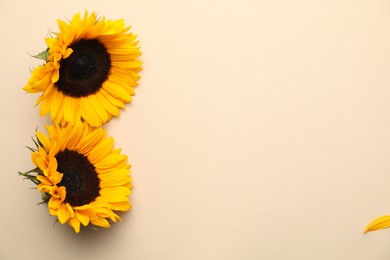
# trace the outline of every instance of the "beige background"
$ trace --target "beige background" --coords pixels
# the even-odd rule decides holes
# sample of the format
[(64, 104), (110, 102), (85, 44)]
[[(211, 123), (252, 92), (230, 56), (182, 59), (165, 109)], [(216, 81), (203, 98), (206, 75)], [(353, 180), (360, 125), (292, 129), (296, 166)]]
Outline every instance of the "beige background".
[[(390, 229), (365, 235), (361, 231), (373, 218), (390, 212), (390, 2), (386, 0), (267, 1), (259, 0), (211, 0), (73, 1), (22, 1), (0, 0), (1, 95), (0, 100), (2, 177), (0, 183), (1, 208), (0, 259), (84, 259), (168, 259), (292, 259), (373, 260), (390, 259)], [(29, 68), (40, 63), (26, 54), (37, 53), (45, 48), (44, 39), (48, 30), (57, 31), (55, 20), (68, 18), (86, 9), (113, 19), (123, 18), (139, 36), (143, 52), (144, 69), (134, 102), (126, 107), (120, 117), (106, 125), (107, 131), (130, 158), (135, 186), (132, 212), (123, 215), (124, 221), (107, 230), (76, 234), (67, 226), (55, 225), (45, 206), (37, 206), (40, 196), (30, 183), (17, 176), (17, 171), (31, 169), (30, 153), (23, 146), (32, 144), (30, 138), (37, 126), (42, 130), (48, 118), (40, 118), (34, 105), (37, 95), (27, 95), (21, 89), (29, 78)]]

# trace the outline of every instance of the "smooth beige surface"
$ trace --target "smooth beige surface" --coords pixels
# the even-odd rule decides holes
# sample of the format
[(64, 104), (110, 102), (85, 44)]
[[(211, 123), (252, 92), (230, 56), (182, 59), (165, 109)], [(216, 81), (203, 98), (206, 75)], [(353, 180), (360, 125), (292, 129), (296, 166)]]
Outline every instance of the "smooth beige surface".
[[(390, 212), (390, 2), (386, 0), (269, 1), (252, 0), (70, 1), (22, 1), (0, 0), (1, 94), (0, 98), (2, 178), (0, 184), (1, 208), (0, 260), (27, 259), (83, 259), (190, 260), (194, 259), (341, 260), (369, 260), (390, 259), (390, 229), (364, 235), (361, 230), (374, 218)], [(42, 130), (49, 118), (40, 118), (34, 104), (38, 95), (26, 95), (22, 90), (30, 75), (29, 68), (40, 63), (27, 55), (45, 49), (44, 38), (48, 30), (57, 31), (55, 20), (68, 18), (85, 9), (96, 12), (111, 19), (123, 18), (139, 36), (143, 52), (144, 71), (134, 100), (119, 117), (106, 125), (107, 131), (130, 158), (135, 188), (132, 196), (133, 210), (123, 215), (123, 221), (110, 229), (76, 234), (67, 226), (55, 225), (45, 206), (37, 206), (40, 196), (30, 183), (17, 176), (17, 171), (31, 169), (30, 153), (23, 147), (32, 144), (30, 138), (37, 126)]]

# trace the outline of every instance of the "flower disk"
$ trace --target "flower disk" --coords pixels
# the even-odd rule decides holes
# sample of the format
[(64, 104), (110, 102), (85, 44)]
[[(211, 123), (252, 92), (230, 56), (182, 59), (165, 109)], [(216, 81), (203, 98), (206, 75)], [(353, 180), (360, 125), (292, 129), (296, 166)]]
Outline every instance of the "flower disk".
[(135, 93), (133, 88), (137, 85), (139, 77), (138, 73), (141, 69), (141, 62), (137, 59), (141, 54), (137, 46), (136, 35), (129, 33), (130, 27), (125, 27), (123, 20), (110, 21), (104, 18), (98, 19), (94, 13), (90, 15), (86, 12), (83, 18), (79, 14), (75, 15), (69, 23), (58, 20), (59, 32), (55, 34), (56, 38), (45, 38), (48, 47), (46, 63), (33, 70), (32, 75), (24, 89), (30, 93), (43, 92), (37, 100), (37, 104), (41, 103), (40, 111), (41, 117), (49, 113), (55, 124), (74, 123), (81, 120), (94, 127), (98, 127), (109, 120), (114, 116), (118, 116), (125, 103), (131, 102), (131, 98)]
[(127, 162), (127, 156), (120, 154), (120, 149), (113, 150), (113, 138), (106, 138), (106, 132), (101, 128), (93, 128), (84, 123), (77, 123), (66, 127), (52, 126), (47, 126), (48, 137), (40, 132), (37, 132), (38, 150), (32, 153), (32, 161), (39, 168), (41, 173), (37, 175), (38, 189), (49, 197), (48, 206), (50, 214), (57, 217), (60, 223), (68, 223), (78, 233), (80, 229), (80, 224), (86, 226), (91, 224), (95, 226), (110, 227), (110, 222), (116, 222), (120, 218), (114, 211), (126, 211), (130, 209), (130, 204), (128, 196), (131, 192), (129, 170), (130, 166)]

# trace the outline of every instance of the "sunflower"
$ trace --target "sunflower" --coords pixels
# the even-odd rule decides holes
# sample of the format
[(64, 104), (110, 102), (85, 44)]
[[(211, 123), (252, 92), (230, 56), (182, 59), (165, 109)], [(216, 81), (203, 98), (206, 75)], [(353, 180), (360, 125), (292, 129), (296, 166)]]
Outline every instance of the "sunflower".
[[(32, 149), (32, 161), (38, 168), (21, 174), (32, 180), (43, 195), (44, 201), (48, 203), (48, 208), (51, 215), (56, 216), (61, 224), (68, 223), (78, 233), (80, 229), (80, 225), (89, 226), (109, 227), (111, 223), (121, 219), (114, 211), (128, 211), (131, 207), (128, 196), (131, 192), (129, 170), (130, 166), (127, 162), (127, 156), (120, 154), (120, 149), (113, 149), (113, 137), (106, 138), (106, 132), (101, 128), (93, 128), (86, 124), (80, 122), (73, 125), (69, 125), (65, 127), (55, 126), (47, 126), (48, 137), (41, 132), (37, 132), (37, 149)], [(37, 172), (36, 176), (30, 172)]]
[(34, 93), (43, 92), (37, 100), (36, 105), (41, 103), (40, 110), (41, 117), (49, 113), (52, 120), (55, 124), (67, 122), (74, 125), (76, 121), (82, 120), (95, 128), (110, 120), (114, 116), (118, 116), (125, 103), (131, 102), (131, 98), (135, 93), (133, 88), (137, 85), (139, 77), (138, 73), (141, 69), (141, 62), (136, 58), (142, 55), (137, 46), (136, 35), (129, 32), (130, 27), (125, 27), (123, 20), (105, 20), (105, 18), (97, 19), (95, 13), (89, 15), (86, 11), (82, 19), (79, 13), (73, 17), (69, 23), (58, 20), (59, 31), (53, 38), (46, 38), (47, 50), (34, 57), (43, 59), (46, 63), (34, 69), (28, 83), (24, 88), (25, 92)]

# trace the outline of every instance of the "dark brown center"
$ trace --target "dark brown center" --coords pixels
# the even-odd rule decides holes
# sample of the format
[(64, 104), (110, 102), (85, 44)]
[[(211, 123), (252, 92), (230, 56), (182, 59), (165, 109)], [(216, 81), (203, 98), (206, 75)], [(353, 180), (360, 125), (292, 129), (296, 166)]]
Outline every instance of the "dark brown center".
[(100, 180), (94, 166), (90, 162), (87, 157), (77, 152), (77, 151), (66, 149), (56, 154), (57, 163), (58, 163), (57, 171), (63, 174), (62, 179), (58, 186), (66, 186), (66, 195), (65, 202), (69, 203), (72, 206), (81, 206), (93, 202), (99, 195), (100, 188), (99, 186)]
[(109, 75), (111, 66), (111, 60), (106, 48), (98, 39), (82, 39), (68, 46), (74, 50), (69, 57), (60, 61), (59, 78), (55, 85), (59, 91), (66, 95), (74, 97), (84, 97), (96, 93), (107, 79)]

